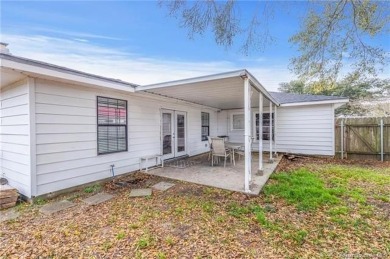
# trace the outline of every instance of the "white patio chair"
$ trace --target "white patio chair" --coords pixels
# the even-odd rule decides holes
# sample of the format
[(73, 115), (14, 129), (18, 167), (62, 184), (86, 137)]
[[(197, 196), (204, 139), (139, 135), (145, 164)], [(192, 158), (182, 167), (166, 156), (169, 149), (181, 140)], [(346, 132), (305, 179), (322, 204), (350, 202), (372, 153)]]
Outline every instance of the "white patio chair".
[(212, 167), (214, 163), (214, 157), (220, 158), (218, 157), (224, 157), (224, 167), (226, 167), (226, 161), (227, 157), (230, 157), (230, 161), (232, 164), (232, 155), (230, 149), (226, 149), (224, 139), (220, 138), (212, 138), (212, 147), (213, 145), (212, 152)]

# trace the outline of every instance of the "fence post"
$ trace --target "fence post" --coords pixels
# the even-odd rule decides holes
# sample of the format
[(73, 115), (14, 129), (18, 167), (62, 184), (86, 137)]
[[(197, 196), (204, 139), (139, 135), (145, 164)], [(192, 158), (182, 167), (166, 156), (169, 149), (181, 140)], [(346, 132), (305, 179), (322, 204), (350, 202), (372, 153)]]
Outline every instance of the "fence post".
[(344, 157), (344, 121), (345, 120), (341, 119), (341, 125), (340, 130), (341, 140), (340, 144), (341, 152), (341, 159), (345, 158)]
[(380, 123), (380, 136), (381, 140), (380, 138), (381, 152), (381, 160), (383, 163), (384, 159), (384, 134), (383, 129), (384, 125), (383, 118), (381, 118)]

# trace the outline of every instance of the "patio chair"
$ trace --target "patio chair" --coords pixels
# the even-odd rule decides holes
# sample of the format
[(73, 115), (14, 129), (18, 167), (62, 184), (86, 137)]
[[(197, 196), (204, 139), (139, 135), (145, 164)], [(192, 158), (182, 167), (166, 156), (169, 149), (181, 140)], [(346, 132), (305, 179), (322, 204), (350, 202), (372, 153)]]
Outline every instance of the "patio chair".
[(209, 153), (208, 157), (208, 161), (210, 161), (212, 154), (212, 140), (210, 136), (207, 137), (210, 150)]
[(242, 147), (240, 148), (235, 150), (235, 154), (238, 154), (239, 158), (240, 161), (242, 155), (243, 158), (245, 155), (245, 151), (244, 147)]
[(212, 167), (214, 163), (214, 157), (220, 158), (218, 157), (224, 157), (224, 167), (226, 167), (226, 161), (227, 157), (230, 157), (230, 161), (232, 164), (232, 155), (231, 150), (226, 148), (224, 139), (220, 138), (212, 138), (212, 147), (213, 145), (212, 152)]

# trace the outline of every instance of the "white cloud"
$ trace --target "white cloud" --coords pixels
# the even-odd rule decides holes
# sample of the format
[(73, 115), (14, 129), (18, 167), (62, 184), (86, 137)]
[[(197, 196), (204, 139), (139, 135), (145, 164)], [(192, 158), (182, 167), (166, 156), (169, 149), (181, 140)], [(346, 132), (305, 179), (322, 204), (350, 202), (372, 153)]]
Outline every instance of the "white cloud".
[[(77, 39), (67, 39), (44, 36), (40, 35), (30, 36), (26, 36), (14, 34), (3, 34), (1, 40), (10, 44), (9, 49), (13, 55), (34, 59), (70, 68), (111, 78), (115, 78), (142, 85), (162, 82), (187, 78), (211, 74), (235, 70), (243, 68), (231, 62), (221, 60), (213, 61), (195, 62), (153, 57), (147, 57), (139, 55), (135, 53), (128, 53), (122, 50), (99, 46), (88, 41)], [(248, 67), (247, 69), (269, 90), (276, 90), (280, 82), (286, 81), (290, 81), (292, 77), (288, 70), (278, 67)]]
[(96, 39), (115, 40), (122, 40), (122, 39), (115, 37), (106, 36), (97, 34), (86, 33), (76, 32), (78, 31), (60, 30), (61, 31), (57, 30), (43, 27), (34, 26), (36, 27), (30, 27), (29, 29), (30, 31), (34, 31), (42, 33), (52, 33), (56, 35), (68, 36), (70, 37), (85, 38)]

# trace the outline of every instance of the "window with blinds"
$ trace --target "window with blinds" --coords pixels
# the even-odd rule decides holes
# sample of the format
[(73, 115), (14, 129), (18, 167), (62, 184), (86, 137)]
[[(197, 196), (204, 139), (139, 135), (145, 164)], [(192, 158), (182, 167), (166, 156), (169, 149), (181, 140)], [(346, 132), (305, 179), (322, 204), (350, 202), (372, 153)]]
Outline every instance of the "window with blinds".
[(209, 113), (203, 112), (201, 114), (201, 123), (202, 121), (201, 130), (201, 140), (204, 141), (208, 140), (208, 137), (210, 133), (210, 118)]
[(104, 154), (118, 152), (127, 151), (127, 101), (118, 99), (97, 96), (97, 140), (98, 154)]

